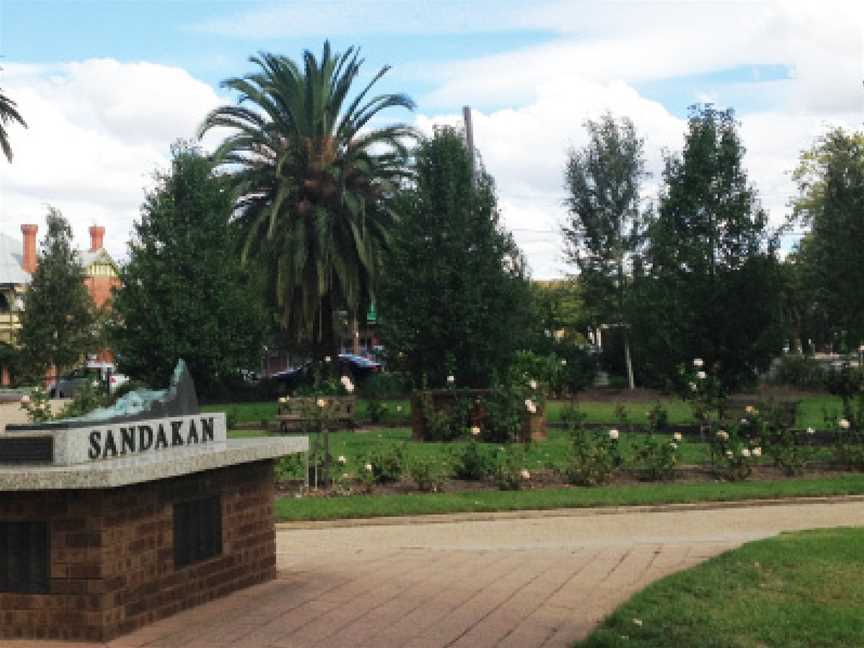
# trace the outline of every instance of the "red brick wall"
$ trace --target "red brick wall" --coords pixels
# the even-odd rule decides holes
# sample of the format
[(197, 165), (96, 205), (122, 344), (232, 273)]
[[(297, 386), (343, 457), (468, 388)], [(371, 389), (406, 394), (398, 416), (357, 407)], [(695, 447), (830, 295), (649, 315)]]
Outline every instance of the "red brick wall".
[[(0, 638), (29, 637), (104, 641), (182, 610), (275, 577), (275, 537), (272, 513), (272, 461), (264, 461), (117, 489), (90, 491), (0, 493), (0, 520), (49, 520), (51, 540), (51, 569), (50, 594), (35, 595), (0, 593)], [(175, 571), (173, 539), (173, 502), (221, 493), (223, 549), (220, 555)]]
[(98, 277), (85, 277), (84, 282), (90, 294), (91, 298), (98, 307), (102, 307), (111, 297), (111, 292), (112, 288), (120, 286), (120, 281), (118, 277), (96, 276)]

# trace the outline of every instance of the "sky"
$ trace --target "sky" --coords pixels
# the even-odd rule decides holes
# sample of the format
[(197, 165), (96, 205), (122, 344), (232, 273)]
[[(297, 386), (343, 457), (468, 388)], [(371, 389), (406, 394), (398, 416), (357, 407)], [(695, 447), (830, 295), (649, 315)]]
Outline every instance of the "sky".
[[(14, 162), (0, 161), (0, 231), (20, 240), (22, 223), (43, 224), (47, 205), (58, 207), (70, 222), (79, 245), (87, 246), (89, 225), (105, 225), (107, 250), (121, 261), (143, 198), (156, 170), (168, 168), (171, 144), (179, 138), (191, 139), (208, 111), (237, 99), (220, 87), (221, 80), (255, 71), (248, 58), (261, 50), (299, 58), (306, 49), (319, 53), (326, 38), (340, 51), (359, 45), (367, 78), (386, 65), (393, 67), (377, 86), (379, 92), (405, 92), (417, 102), (416, 111), (386, 111), (378, 123), (407, 122), (429, 134), (435, 124), (460, 124), (462, 105), (472, 106), (476, 147), (496, 183), (502, 219), (526, 254), (535, 279), (559, 277), (575, 271), (563, 257), (560, 227), (566, 217), (563, 171), (569, 149), (586, 145), (585, 121), (608, 112), (632, 119), (643, 141), (649, 176), (642, 190), (646, 203), (656, 199), (664, 155), (681, 151), (689, 105), (706, 102), (735, 110), (746, 151), (744, 166), (775, 226), (784, 223), (795, 188), (789, 176), (800, 154), (831, 126), (861, 129), (864, 117), (864, 2), (853, 0), (534, 0), (317, 0), (269, 2), (223, 0), (0, 0), (0, 89), (17, 104), (29, 127), (9, 126)], [(201, 143), (211, 150), (219, 138), (215, 133)], [(795, 243), (794, 233), (783, 240), (787, 248)]]

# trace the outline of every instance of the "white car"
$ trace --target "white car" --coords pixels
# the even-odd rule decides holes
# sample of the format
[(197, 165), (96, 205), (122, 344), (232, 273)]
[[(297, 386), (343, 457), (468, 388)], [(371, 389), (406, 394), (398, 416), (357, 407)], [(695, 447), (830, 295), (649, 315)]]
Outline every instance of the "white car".
[(109, 393), (113, 393), (116, 389), (129, 380), (127, 376), (116, 372), (116, 368), (112, 363), (98, 362), (87, 362), (86, 367), (81, 367), (62, 377), (49, 389), (49, 397), (54, 398), (73, 398), (87, 381), (97, 384), (93, 386), (102, 386), (107, 379), (109, 383)]

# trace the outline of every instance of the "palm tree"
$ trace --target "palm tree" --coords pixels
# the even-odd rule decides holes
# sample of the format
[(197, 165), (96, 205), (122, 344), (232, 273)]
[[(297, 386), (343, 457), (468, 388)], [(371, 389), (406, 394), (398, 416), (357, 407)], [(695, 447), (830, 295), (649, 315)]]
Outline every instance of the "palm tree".
[(2, 93), (2, 88), (0, 88), (0, 148), (7, 159), (11, 163), (13, 156), (6, 129), (6, 124), (13, 121), (16, 121), (27, 129), (27, 125), (17, 110), (15, 102)]
[(253, 253), (265, 263), (271, 294), (280, 312), (282, 328), (298, 339), (313, 340), (320, 355), (335, 354), (334, 312), (343, 307), (354, 313), (371, 300), (381, 251), (387, 245), (388, 231), (396, 218), (392, 198), (399, 183), (406, 175), (407, 141), (414, 137), (414, 130), (403, 124), (371, 129), (370, 121), (389, 107), (415, 108), (412, 100), (403, 94), (385, 94), (366, 99), (373, 85), (390, 69), (385, 65), (348, 104), (348, 93), (362, 65), (358, 50), (351, 48), (344, 53), (333, 53), (326, 41), (320, 61), (309, 51), (304, 52), (302, 69), (287, 57), (263, 52), (249, 60), (260, 69), (241, 78), (228, 78), (221, 85), (239, 93), (239, 103), (213, 109), (199, 129), (199, 138), (212, 128), (227, 128), (232, 130), (213, 155), (219, 167), (230, 174), (237, 197), (235, 220), (243, 233), (242, 258), (247, 262)]

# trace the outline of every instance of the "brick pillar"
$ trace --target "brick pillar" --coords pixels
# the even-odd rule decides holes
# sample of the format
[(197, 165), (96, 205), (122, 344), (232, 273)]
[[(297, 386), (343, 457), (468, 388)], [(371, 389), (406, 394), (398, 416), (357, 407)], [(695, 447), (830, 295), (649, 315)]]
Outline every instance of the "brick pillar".
[(36, 247), (36, 237), (39, 226), (32, 224), (22, 224), (21, 230), (24, 237), (23, 246), (23, 256), (22, 269), (31, 274), (35, 271), (37, 266)]
[(89, 229), (91, 241), (90, 251), (97, 251), (103, 247), (103, 240), (105, 232), (105, 227), (93, 225)]
[(11, 381), (9, 370), (5, 365), (0, 370), (0, 386), (6, 386), (10, 385)]

